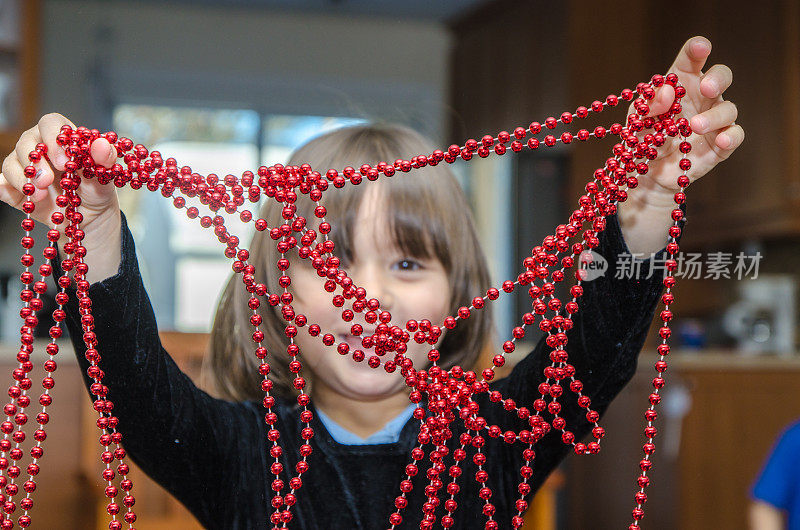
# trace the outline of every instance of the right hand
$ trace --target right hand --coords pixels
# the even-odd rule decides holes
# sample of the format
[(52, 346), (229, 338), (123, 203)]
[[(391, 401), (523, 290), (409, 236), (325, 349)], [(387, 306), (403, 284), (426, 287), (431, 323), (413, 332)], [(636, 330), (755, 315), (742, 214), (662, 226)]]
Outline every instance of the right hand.
[[(27, 181), (23, 169), (30, 164), (28, 156), (40, 142), (47, 146), (47, 157), (33, 165), (42, 172), (32, 180), (36, 189), (31, 198), (36, 206), (31, 217), (48, 226), (52, 226), (51, 213), (62, 210), (55, 203), (55, 199), (61, 192), (59, 181), (68, 160), (64, 148), (57, 144), (56, 139), (63, 125), (76, 126), (61, 114), (45, 114), (34, 127), (24, 132), (20, 137), (13, 152), (8, 155), (3, 162), (0, 177), (0, 200), (20, 210), (27, 199), (21, 189)], [(111, 183), (104, 185), (93, 179), (82, 179), (80, 187), (81, 205), (78, 210), (84, 215), (81, 227), (85, 234), (83, 244), (87, 249), (86, 262), (90, 265), (88, 281), (97, 281), (116, 273), (119, 262), (120, 234), (120, 211), (115, 186)], [(92, 142), (90, 153), (95, 161), (108, 169), (116, 162), (117, 150), (103, 137)], [(63, 236), (59, 246), (66, 240)], [(63, 230), (63, 223), (59, 228)]]
[[(59, 180), (64, 170), (67, 159), (64, 148), (55, 143), (62, 125), (76, 126), (65, 117), (59, 114), (52, 113), (43, 116), (36, 126), (22, 133), (13, 152), (8, 155), (3, 162), (0, 177), (0, 200), (20, 210), (26, 198), (21, 189), (27, 180), (24, 174), (24, 168), (30, 164), (28, 156), (35, 148), (38, 143), (44, 143), (47, 147), (47, 157), (51, 162), (44, 158), (34, 166), (42, 173), (32, 181), (36, 189), (31, 200), (37, 205), (32, 215), (35, 219), (49, 225), (51, 213), (60, 209), (55, 204), (55, 198), (61, 191)], [(85, 232), (97, 217), (105, 213), (110, 209), (119, 209), (114, 185), (102, 185), (93, 179), (82, 180), (80, 188), (82, 201), (80, 210), (84, 217), (82, 228)], [(102, 138), (93, 142), (91, 152), (93, 159), (109, 169), (116, 161), (115, 148), (106, 140)]]

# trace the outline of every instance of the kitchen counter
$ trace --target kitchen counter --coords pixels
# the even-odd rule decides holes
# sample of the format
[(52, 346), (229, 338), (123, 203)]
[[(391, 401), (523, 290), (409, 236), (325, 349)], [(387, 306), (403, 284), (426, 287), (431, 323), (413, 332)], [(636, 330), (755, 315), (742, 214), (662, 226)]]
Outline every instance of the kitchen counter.
[[(704, 349), (674, 349), (665, 359), (669, 368), (677, 368), (683, 370), (712, 370), (717, 371), (721, 369), (738, 371), (755, 370), (773, 370), (777, 369), (800, 370), (800, 352), (776, 354), (772, 353), (760, 353), (746, 352), (734, 349), (712, 348)], [(659, 357), (651, 352), (645, 352), (640, 356), (639, 369), (652, 366)]]

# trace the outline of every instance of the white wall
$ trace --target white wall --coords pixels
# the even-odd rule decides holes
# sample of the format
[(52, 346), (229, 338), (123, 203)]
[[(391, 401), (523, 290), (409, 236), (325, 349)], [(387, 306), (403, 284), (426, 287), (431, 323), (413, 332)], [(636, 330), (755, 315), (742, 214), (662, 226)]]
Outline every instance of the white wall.
[(249, 8), (223, 8), (181, 5), (165, 8), (153, 3), (46, 0), (43, 5), (42, 111), (59, 111), (90, 127), (107, 128), (107, 111), (115, 101), (173, 102), (177, 100), (245, 105), (275, 112), (318, 114), (353, 114), (360, 117), (392, 119), (407, 122), (431, 136), (440, 137), (444, 129), (448, 74), (447, 61), (452, 40), (446, 28), (437, 23), (399, 19), (300, 15)]

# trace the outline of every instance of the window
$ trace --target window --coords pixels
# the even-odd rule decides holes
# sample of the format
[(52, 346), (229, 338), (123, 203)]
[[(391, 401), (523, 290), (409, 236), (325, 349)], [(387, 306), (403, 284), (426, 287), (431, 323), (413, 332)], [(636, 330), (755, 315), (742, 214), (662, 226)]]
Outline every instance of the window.
[[(245, 170), (255, 170), (258, 166), (285, 163), (293, 150), (315, 136), (336, 128), (363, 122), (352, 118), (311, 116), (263, 115), (254, 110), (178, 107), (122, 104), (113, 111), (113, 128), (120, 134), (160, 152), (164, 158), (170, 157), (204, 175), (214, 173), (221, 177), (230, 174), (238, 176)], [(120, 202), (136, 239), (140, 268), (160, 326), (165, 329), (206, 332), (210, 330), (215, 306), (222, 288), (231, 272), (229, 259), (223, 255), (223, 248), (211, 231), (201, 227), (197, 221), (188, 219), (184, 210), (179, 210), (158, 193), (125, 188), (120, 190)], [(236, 215), (225, 215), (229, 232), (237, 235), (246, 246), (252, 234), (252, 223), (243, 224)]]

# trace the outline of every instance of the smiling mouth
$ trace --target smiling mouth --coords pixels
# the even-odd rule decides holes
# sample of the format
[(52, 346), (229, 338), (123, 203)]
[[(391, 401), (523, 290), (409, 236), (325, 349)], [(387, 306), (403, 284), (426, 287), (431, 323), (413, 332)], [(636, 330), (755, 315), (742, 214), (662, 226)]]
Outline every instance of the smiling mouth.
[(348, 334), (337, 334), (337, 340), (339, 343), (343, 342), (347, 344), (350, 348), (351, 352), (356, 349), (364, 350), (364, 347), (362, 345), (362, 337)]

